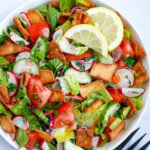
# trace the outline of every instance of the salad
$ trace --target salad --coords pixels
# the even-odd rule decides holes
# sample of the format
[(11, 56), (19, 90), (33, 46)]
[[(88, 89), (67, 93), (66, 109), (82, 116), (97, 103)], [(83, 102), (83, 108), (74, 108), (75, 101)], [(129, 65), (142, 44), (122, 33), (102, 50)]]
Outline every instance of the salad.
[(54, 0), (35, 8), (31, 8), (26, 12), (21, 12), (13, 18), (13, 24), (7, 27), (0, 36), (0, 126), (5, 132), (9, 133), (13, 141), (16, 141), (20, 148), (24, 147), (28, 150), (38, 149), (45, 150), (90, 150), (99, 149), (107, 143), (113, 141), (121, 132), (125, 127), (126, 121), (135, 114), (135, 112), (143, 107), (142, 96), (146, 90), (143, 84), (149, 79), (141, 61), (146, 54), (144, 50), (137, 42), (133, 41), (131, 32), (125, 24), (119, 14), (109, 8), (97, 6), (90, 0)]

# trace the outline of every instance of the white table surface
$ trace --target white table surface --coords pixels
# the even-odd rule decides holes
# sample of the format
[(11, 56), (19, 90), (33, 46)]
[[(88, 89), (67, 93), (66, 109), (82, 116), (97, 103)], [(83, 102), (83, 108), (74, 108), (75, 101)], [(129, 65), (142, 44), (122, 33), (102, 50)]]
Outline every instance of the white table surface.
[[(150, 48), (150, 1), (148, 0), (100, 0), (110, 5), (121, 13), (126, 18), (128, 18), (128, 21), (133, 25), (140, 35), (141, 38), (144, 42), (146, 46), (146, 48)], [(138, 125), (136, 126), (139, 127), (139, 125), (141, 129), (139, 131), (136, 135), (137, 138), (144, 134), (146, 132), (148, 133), (144, 139), (142, 141), (136, 148), (135, 150), (138, 150), (141, 145), (147, 141), (150, 140), (150, 106), (149, 106), (146, 111), (142, 119)], [(0, 9), (0, 21), (1, 21), (13, 10), (20, 5), (28, 1), (29, 0), (1, 0)], [(14, 150), (1, 136), (0, 138), (0, 150)], [(128, 146), (136, 140), (136, 138), (134, 138), (128, 145)], [(147, 149), (150, 150), (150, 147)]]

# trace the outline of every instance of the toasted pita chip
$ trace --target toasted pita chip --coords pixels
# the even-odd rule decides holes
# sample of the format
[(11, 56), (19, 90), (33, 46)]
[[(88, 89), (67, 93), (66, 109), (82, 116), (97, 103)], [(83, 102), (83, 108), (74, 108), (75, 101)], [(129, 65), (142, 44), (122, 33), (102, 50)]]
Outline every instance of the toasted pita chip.
[(65, 102), (65, 96), (63, 92), (63, 91), (57, 89), (49, 88), (51, 92), (51, 97), (50, 95), (49, 101), (50, 103), (55, 102)]
[(45, 19), (39, 11), (37, 10), (30, 9), (27, 13), (27, 15), (31, 23), (31, 24), (35, 24), (40, 23), (46, 21)]
[(9, 40), (6, 40), (0, 47), (0, 56), (4, 56), (12, 54), (21, 52), (25, 50), (30, 50), (28, 47), (19, 45), (13, 43)]
[(16, 132), (15, 127), (10, 117), (8, 116), (0, 116), (0, 124), (2, 128), (5, 132), (11, 133), (15, 133)]
[(85, 108), (84, 111), (85, 112), (90, 112), (100, 108), (103, 104), (103, 102), (99, 99), (97, 100), (93, 103)]
[(85, 85), (81, 85), (80, 88), (80, 95), (84, 98), (86, 98), (92, 94), (92, 93), (97, 92), (105, 88), (104, 82), (102, 80), (98, 80), (96, 81), (95, 81), (91, 83)]
[(41, 82), (42, 80), (42, 84), (45, 84), (52, 83), (56, 82), (56, 80), (54, 76), (52, 71), (48, 70), (46, 70), (40, 69), (40, 76), (39, 74), (40, 78)]
[(148, 80), (148, 76), (142, 65), (140, 61), (136, 63), (133, 67), (133, 69), (136, 73), (138, 77), (136, 79), (135, 77), (134, 87), (137, 87), (144, 83)]
[(59, 0), (52, 0), (48, 3), (52, 5), (51, 6), (58, 9), (60, 7), (60, 3)]
[(68, 12), (69, 13), (61, 13), (61, 17), (68, 18), (72, 16), (72, 13)]
[(10, 104), (11, 102), (11, 100), (10, 100), (8, 92), (7, 87), (5, 87), (5, 86), (0, 84), (0, 101), (4, 104)]
[(77, 129), (77, 131), (76, 144), (81, 147), (83, 147), (89, 149), (91, 148), (92, 144), (93, 134), (94, 136), (93, 131), (92, 129)]
[(132, 46), (135, 52), (135, 60), (137, 61), (141, 61), (146, 54), (145, 50), (138, 44), (134, 42), (133, 41)]
[(29, 79), (32, 77), (30, 73), (26, 72), (23, 72), (21, 76), (21, 88), (23, 88), (27, 86), (28, 84)]
[(35, 129), (35, 132), (37, 132), (40, 138), (41, 138), (49, 142), (51, 142), (53, 139), (54, 138), (45, 132), (41, 130)]
[(50, 41), (49, 48), (49, 54), (47, 56), (48, 59), (52, 59), (57, 58), (61, 60), (64, 64), (66, 63), (66, 59), (58, 44), (54, 41), (52, 41), (51, 43)]
[(125, 103), (126, 106), (130, 106), (130, 110), (127, 116), (128, 118), (132, 117), (132, 116), (136, 110), (136, 106), (135, 105), (132, 101), (131, 99), (128, 99)]
[(111, 81), (112, 79), (112, 77), (115, 72), (117, 68), (117, 64), (104, 64), (96, 62), (95, 62), (92, 67), (90, 72), (90, 76), (92, 76), (94, 78), (101, 79), (107, 81)]
[(26, 40), (29, 40), (30, 36), (28, 32), (23, 26), (21, 23), (21, 21), (16, 17), (14, 18), (13, 19), (14, 25), (16, 26)]
[(121, 121), (123, 122), (119, 122), (121, 123), (114, 129), (109, 133), (109, 140), (110, 142), (116, 138), (125, 127), (125, 120)]
[(91, 18), (86, 14), (80, 10), (78, 8), (78, 11), (77, 9), (73, 19), (71, 26), (72, 27), (79, 24), (89, 24), (91, 22)]

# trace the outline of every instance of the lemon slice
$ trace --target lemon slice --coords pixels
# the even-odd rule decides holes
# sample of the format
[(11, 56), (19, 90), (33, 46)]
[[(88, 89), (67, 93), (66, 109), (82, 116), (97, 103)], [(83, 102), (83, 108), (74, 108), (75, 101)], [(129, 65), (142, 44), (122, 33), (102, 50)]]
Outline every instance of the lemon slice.
[(85, 24), (79, 24), (81, 25), (77, 25), (71, 28), (65, 33), (64, 37), (72, 39), (77, 42), (82, 44), (90, 48), (104, 56), (107, 56), (108, 52), (108, 43), (105, 37), (98, 28), (93, 25)]
[(109, 51), (111, 51), (118, 47), (121, 42), (123, 38), (123, 24), (119, 16), (112, 10), (108, 8), (102, 7), (95, 7), (97, 8), (92, 8), (88, 10), (87, 9), (87, 14), (91, 17), (94, 24), (99, 27), (102, 32), (106, 37), (108, 42), (108, 47)]

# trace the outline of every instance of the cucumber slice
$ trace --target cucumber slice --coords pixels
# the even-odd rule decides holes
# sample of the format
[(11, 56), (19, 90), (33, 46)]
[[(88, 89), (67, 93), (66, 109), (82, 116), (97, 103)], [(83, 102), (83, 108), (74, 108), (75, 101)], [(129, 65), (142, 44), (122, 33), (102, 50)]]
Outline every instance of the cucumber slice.
[(89, 83), (92, 81), (92, 80), (88, 73), (89, 72), (79, 72), (73, 69), (74, 68), (70, 68), (65, 72), (65, 76), (68, 76), (74, 74), (76, 77), (79, 83), (84, 83), (82, 84)]
[(25, 71), (30, 73), (33, 74), (38, 75), (39, 73), (39, 69), (38, 65), (29, 59), (22, 59), (18, 61), (17, 61), (14, 66), (13, 71), (15, 73), (19, 75), (20, 74)]
[(120, 118), (116, 118), (114, 122), (110, 125), (110, 129), (112, 130), (116, 128), (120, 123), (122, 120)]
[(41, 60), (44, 59), (48, 52), (48, 41), (43, 37), (45, 36), (40, 36), (36, 42), (34, 46), (31, 50), (31, 54), (35, 56), (36, 57)]
[(64, 144), (64, 150), (85, 150), (83, 149), (78, 146), (74, 144), (69, 141), (66, 141)]
[(106, 109), (106, 111), (104, 113), (103, 119), (106, 121), (108, 121), (110, 117), (114, 115), (120, 108), (122, 106), (120, 104), (116, 102), (111, 102), (113, 103), (110, 103)]

